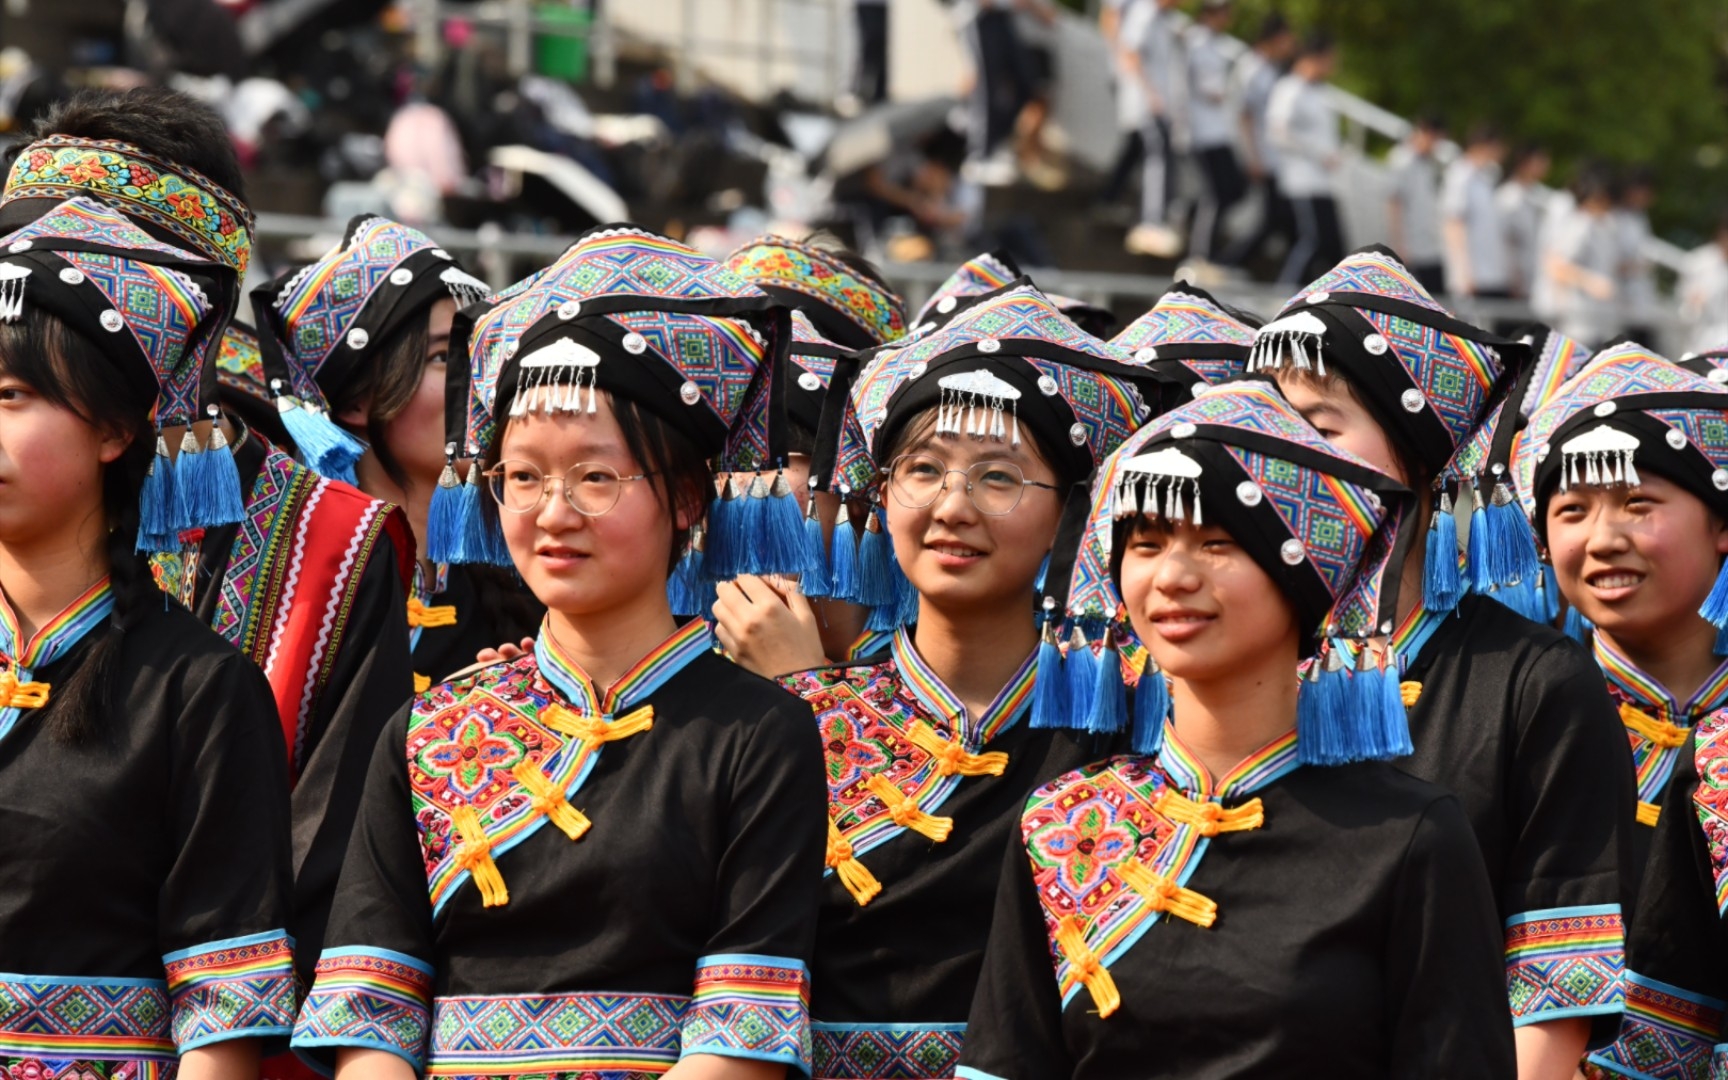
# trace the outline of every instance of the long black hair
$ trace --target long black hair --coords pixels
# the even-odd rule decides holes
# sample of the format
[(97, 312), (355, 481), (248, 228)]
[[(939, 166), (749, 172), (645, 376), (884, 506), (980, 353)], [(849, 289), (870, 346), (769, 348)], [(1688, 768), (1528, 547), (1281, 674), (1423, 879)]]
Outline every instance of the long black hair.
[(107, 529), (106, 550), (115, 608), (107, 626), (96, 633), (86, 659), (68, 679), (55, 685), (43, 721), (55, 739), (76, 744), (93, 735), (113, 704), (111, 686), (123, 635), (134, 626), (152, 603), (163, 603), (146, 559), (135, 550), (140, 521), (138, 499), (154, 453), (155, 437), (150, 421), (154, 390), (141, 379), (116, 378), (112, 363), (90, 342), (47, 311), (32, 306), (17, 322), (0, 323), (0, 369), (29, 386), (48, 402), (68, 410), (100, 430), (131, 435), (127, 449), (103, 470), (102, 500)]

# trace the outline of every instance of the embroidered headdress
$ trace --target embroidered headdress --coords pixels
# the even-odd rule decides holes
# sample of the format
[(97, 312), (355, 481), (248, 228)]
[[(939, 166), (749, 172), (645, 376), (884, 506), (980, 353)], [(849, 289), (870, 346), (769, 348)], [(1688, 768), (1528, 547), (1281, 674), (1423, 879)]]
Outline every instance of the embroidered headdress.
[[(1575, 485), (1638, 485), (1641, 471), (1659, 474), (1693, 493), (1717, 513), (1728, 515), (1728, 386), (1673, 364), (1630, 342), (1599, 351), (1554, 400), (1534, 412), (1513, 460), (1519, 489), (1538, 532), (1545, 532), (1546, 507), (1553, 494)], [(1723, 573), (1699, 613), (1720, 630), (1728, 626), (1728, 573)]]
[[(1293, 297), (1274, 320), (1258, 330), (1248, 364), (1249, 371), (1289, 370), (1342, 373), (1394, 444), (1441, 488), (1428, 539), (1424, 605), (1433, 611), (1450, 611), (1463, 591), (1450, 493), (1443, 487), (1454, 460), (1514, 390), (1529, 367), (1530, 346), (1477, 328), (1454, 317), (1429, 295), (1391, 251), (1376, 245), (1357, 251)], [(1469, 556), (1473, 582), (1513, 585), (1514, 580), (1497, 581), (1491, 568), (1534, 569), (1534, 544), (1518, 517), (1505, 466), (1510, 432), (1499, 456), (1487, 463), (1474, 496), (1494, 520), (1482, 531)], [(1489, 551), (1488, 542), (1503, 537), (1516, 551)]]
[[(744, 573), (797, 573), (809, 562), (795, 497), (779, 471), (785, 464), (784, 385), (777, 376), (791, 343), (790, 312), (721, 264), (677, 242), (633, 226), (621, 225), (591, 230), (524, 288), (507, 290), (499, 302), (476, 317), (459, 316), (453, 334), (447, 416), (448, 452), (479, 459), (510, 417), (535, 412), (593, 413), (601, 391), (629, 399), (680, 429), (729, 473), (708, 520), (708, 572), (721, 581)], [(428, 557), (441, 562), (509, 562), (496, 526), (480, 517), (478, 468), (463, 486), (448, 467), (434, 499)]]
[(351, 482), (364, 445), (328, 418), (328, 397), (413, 317), (424, 319), (427, 307), (438, 299), (452, 297), (460, 307), (484, 299), (490, 291), (423, 233), (382, 217), (361, 214), (350, 221), (341, 241), (317, 261), (287, 273), (253, 291), (264, 374), (284, 424), (306, 464), (326, 476)]
[[(936, 412), (936, 432), (1018, 445), (1027, 431), (1036, 432), (1040, 446), (1066, 474), (1087, 477), (1106, 454), (1162, 405), (1169, 382), (1157, 372), (1129, 364), (1123, 351), (1080, 330), (1025, 280), (968, 308), (940, 329), (905, 344), (841, 363), (831, 387), (822, 433), (813, 467), (813, 475), (847, 500), (872, 492), (898, 433), (911, 418), (929, 409)], [(850, 572), (854, 532), (844, 520), (834, 534), (833, 595), (878, 609), (877, 628), (908, 621), (916, 607), (891, 555), (878, 513), (872, 514), (857, 548), (857, 572)]]
[(853, 267), (830, 251), (770, 234), (751, 241), (733, 252), (725, 261), (729, 269), (774, 298), (806, 315), (821, 337), (849, 349), (863, 349), (894, 342), (907, 333), (907, 315), (903, 300), (879, 281)]
[(1002, 251), (978, 255), (962, 264), (929, 296), (912, 321), (912, 333), (922, 334), (941, 327), (966, 305), (980, 297), (1004, 288), (1021, 278), (1021, 272), (1011, 256)]
[[(1137, 752), (1156, 751), (1169, 701), (1163, 678), (1131, 627), (1115, 579), (1115, 546), (1139, 516), (1223, 526), (1287, 595), (1305, 636), (1298, 728), (1301, 759), (1313, 765), (1395, 757), (1411, 753), (1395, 657), (1363, 640), (1392, 632), (1399, 569), (1413, 531), (1405, 526), (1415, 501), (1412, 492), (1353, 456), (1328, 444), (1267, 382), (1239, 380), (1214, 387), (1134, 434), (1106, 460), (1093, 483), (1086, 527), (1053, 553), (1044, 605), (1050, 616), (1041, 647), (1033, 726), (1118, 731), (1132, 725)], [(1137, 681), (1131, 710), (1122, 689), (1127, 678)]]
[(1191, 389), (1219, 383), (1244, 372), (1256, 330), (1202, 289), (1181, 282), (1165, 292), (1152, 308), (1127, 326), (1111, 341), (1129, 352), (1136, 364), (1155, 365), (1178, 378)]
[(224, 317), (207, 295), (220, 268), (201, 256), (155, 240), (109, 206), (81, 196), (59, 204), (33, 222), (0, 238), (0, 320), (17, 321), (31, 305), (47, 310), (92, 343), (111, 361), (119, 377), (131, 381), (149, 379), (156, 388), (153, 418), (156, 427), (185, 426), (177, 460), (170, 457), (165, 438), (158, 433), (156, 455), (141, 496), (140, 551), (172, 550), (181, 531), (238, 522), (243, 514), (238, 473), (220, 426), (214, 426), (206, 444), (193, 433), (192, 422), (214, 414), (215, 378), (209, 339)]

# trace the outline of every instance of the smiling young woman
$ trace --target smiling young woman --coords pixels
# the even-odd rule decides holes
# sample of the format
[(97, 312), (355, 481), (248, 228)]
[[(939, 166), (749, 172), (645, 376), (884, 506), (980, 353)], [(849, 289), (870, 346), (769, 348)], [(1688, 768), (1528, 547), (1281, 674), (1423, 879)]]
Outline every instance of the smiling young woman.
[(1104, 621), (1110, 644), (1095, 657), (1071, 650), (1063, 666), (1093, 658), (1112, 676), (1126, 666), (1138, 672), (1133, 707), (1103, 699), (1124, 694), (1122, 679), (1105, 678), (1096, 703), (1067, 717), (1077, 728), (1110, 730), (1131, 716), (1136, 753), (1104, 759), (1052, 780), (1030, 795), (1005, 858), (984, 962), (956, 1075), (964, 1080), (1201, 1080), (1248, 1075), (1358, 1078), (1467, 1076), (1511, 1080), (1515, 1065), (1500, 966), (1501, 929), (1470, 826), (1458, 798), (1386, 764), (1410, 748), (1394, 659), (1368, 641), (1395, 606), (1398, 557), (1415, 523), (1411, 492), (1323, 441), (1268, 384), (1245, 381), (1220, 385), (1136, 433), (1098, 470), (1086, 529), (1052, 563), (1076, 567), (1063, 591), (1075, 622)]
[(193, 499), (164, 500), (164, 478), (186, 482), (222, 451), (183, 453), (174, 464), (156, 454), (160, 424), (185, 424), (196, 415), (200, 386), (210, 375), (211, 336), (223, 319), (206, 298), (212, 265), (196, 255), (155, 242), (100, 203), (74, 198), (0, 242), (0, 634), (0, 916), (0, 1074), (51, 1076), (179, 1075), (190, 1080), (247, 1080), (258, 1075), (260, 1045), (287, 1034), (295, 1011), (287, 776), (270, 693), (260, 671), (195, 617), (157, 593), (145, 556), (142, 524), (177, 516), (185, 529), (233, 521), (222, 509)]
[(1100, 751), (1089, 736), (1034, 729), (1029, 719), (1038, 634), (1036, 590), (1063, 513), (1096, 463), (1159, 403), (1163, 385), (1151, 372), (1126, 365), (1124, 354), (1073, 327), (1036, 288), (1022, 281), (982, 300), (909, 347), (879, 352), (855, 384), (838, 374), (845, 410), (839, 447), (817, 448), (818, 467), (839, 461), (828, 485), (877, 495), (859, 561), (896, 596), (909, 589), (917, 602), (894, 605), (907, 618), (878, 655), (781, 679), (814, 707), (826, 754), (828, 848), (815, 955), (815, 1077), (824, 1080), (951, 1077), (987, 933), (995, 868), (1027, 791)]
[[(807, 705), (716, 654), (706, 623), (674, 620), (666, 583), (688, 531), (702, 520), (714, 488), (707, 459), (774, 442), (762, 396), (744, 391), (776, 377), (785, 312), (704, 256), (664, 238), (625, 226), (594, 231), (463, 332), (452, 375), (468, 382), (447, 423), (476, 465), (445, 525), (464, 539), (459, 558), (509, 561), (548, 612), (530, 652), (435, 685), (393, 719), (378, 747), (318, 974), (295, 1031), (295, 1048), (333, 1063), (344, 1080), (450, 1071), (472, 1076), (625, 1073), (691, 1080), (770, 1080), (808, 1071), (808, 971), (822, 848), (820, 762)], [(383, 1018), (362, 1029), (354, 1015)]]

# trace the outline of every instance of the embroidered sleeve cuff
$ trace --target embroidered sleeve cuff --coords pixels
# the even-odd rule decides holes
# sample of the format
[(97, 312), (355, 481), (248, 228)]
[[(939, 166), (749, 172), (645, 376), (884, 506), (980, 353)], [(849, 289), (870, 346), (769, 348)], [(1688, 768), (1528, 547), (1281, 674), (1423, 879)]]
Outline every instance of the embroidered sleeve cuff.
[(170, 1000), (172, 1038), (180, 1052), (229, 1039), (287, 1036), (293, 1028), (296, 1002), (293, 962), (293, 940), (283, 930), (207, 943), (163, 956)]
[(431, 966), (413, 957), (386, 950), (363, 948), (326, 949), (317, 964), (315, 982), (295, 1024), (292, 1045), (297, 1051), (325, 1047), (343, 1047), (381, 1050), (401, 1056), (419, 1071), (423, 1066), (428, 1038), (433, 970)]
[(959, 1066), (954, 1073), (956, 1080), (1007, 1080), (994, 1074), (969, 1067)]
[(1505, 939), (1508, 993), (1515, 1027), (1563, 1018), (1605, 1015), (1621, 1012), (1624, 1007), (1624, 928), (1619, 904), (1548, 909), (1524, 913), (1507, 920)]
[(1723, 1055), (1726, 1048), (1717, 1044), (1721, 1038), (1725, 1003), (1628, 971), (1625, 976), (1625, 1013), (1617, 1039), (1605, 1048), (1590, 1055), (1588, 1061), (1608, 1076), (1652, 1080), (1690, 1080), (1710, 1074), (1712, 1058)]
[(719, 954), (701, 958), (697, 964), (693, 999), (681, 1025), (681, 1055), (706, 1054), (779, 1062), (810, 1076), (812, 1050), (808, 1006), (810, 985), (807, 967), (800, 961), (780, 957), (746, 954)]

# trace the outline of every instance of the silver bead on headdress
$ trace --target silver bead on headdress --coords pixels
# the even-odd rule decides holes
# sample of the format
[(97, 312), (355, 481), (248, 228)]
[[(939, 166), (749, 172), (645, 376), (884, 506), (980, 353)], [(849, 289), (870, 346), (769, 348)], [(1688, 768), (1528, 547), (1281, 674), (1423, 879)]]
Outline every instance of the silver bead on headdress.
[(941, 392), (936, 428), (936, 434), (967, 435), (976, 438), (992, 437), (1019, 446), (1020, 438), (1017, 416), (1017, 402), (1022, 393), (1013, 386), (984, 369), (942, 377), (938, 382)]
[(1607, 425), (1601, 425), (1571, 439), (1561, 446), (1563, 465), (1560, 481), (1560, 491), (1567, 491), (1573, 484), (1637, 486), (1640, 480), (1634, 465), (1635, 454), (1640, 444), (1637, 436)]
[[(567, 337), (561, 337), (520, 360), (517, 386), (509, 411), (509, 417), (519, 418), (534, 410), (547, 415), (560, 412), (594, 414), (597, 408), (597, 371), (601, 358), (597, 352)], [(534, 392), (546, 389), (536, 402), (532, 401)]]

